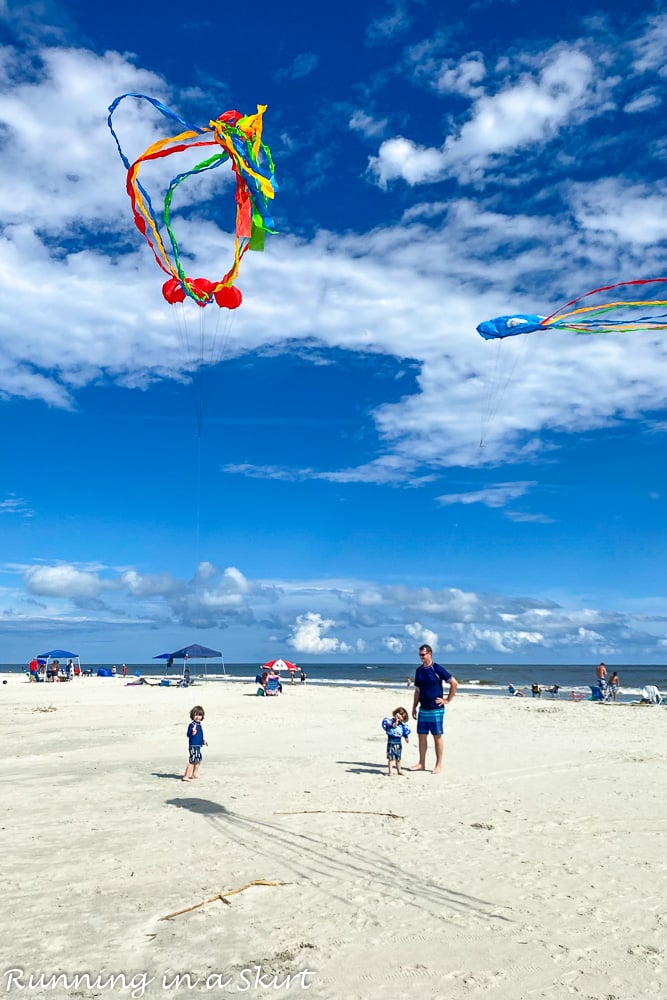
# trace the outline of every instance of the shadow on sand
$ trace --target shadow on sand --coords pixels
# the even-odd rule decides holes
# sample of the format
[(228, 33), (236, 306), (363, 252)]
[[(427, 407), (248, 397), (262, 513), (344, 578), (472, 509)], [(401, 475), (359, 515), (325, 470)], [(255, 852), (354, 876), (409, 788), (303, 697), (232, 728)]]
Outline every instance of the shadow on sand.
[[(265, 859), (275, 869), (277, 861), (296, 878), (311, 884), (320, 891), (344, 901), (348, 899), (348, 887), (363, 880), (375, 891), (391, 899), (400, 894), (403, 902), (435, 917), (445, 918), (447, 912), (472, 914), (485, 921), (508, 922), (508, 918), (498, 912), (498, 904), (447, 888), (425, 874), (420, 864), (409, 870), (396, 863), (396, 850), (388, 857), (374, 849), (367, 849), (358, 840), (358, 831), (349, 843), (344, 842), (345, 831), (342, 820), (337, 826), (336, 839), (304, 833), (282, 824), (243, 816), (214, 801), (193, 797), (166, 799), (167, 805), (201, 815), (215, 830), (235, 844), (244, 848), (256, 859)], [(376, 822), (387, 823), (388, 819), (379, 814)], [(301, 826), (307, 821), (305, 816), (297, 816)], [(322, 878), (329, 880), (330, 884), (321, 886)]]

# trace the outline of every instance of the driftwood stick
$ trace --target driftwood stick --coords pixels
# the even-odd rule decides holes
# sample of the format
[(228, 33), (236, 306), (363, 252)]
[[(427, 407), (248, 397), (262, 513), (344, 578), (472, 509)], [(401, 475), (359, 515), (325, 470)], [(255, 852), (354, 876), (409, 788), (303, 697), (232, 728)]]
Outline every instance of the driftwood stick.
[(159, 918), (161, 920), (167, 920), (182, 914), (189, 912), (216, 901), (221, 901), (227, 905), (231, 906), (231, 903), (227, 897), (240, 893), (253, 886), (281, 886), (289, 884), (281, 881), (270, 881), (259, 879), (250, 882), (237, 889), (230, 890), (224, 893), (219, 893), (207, 899)]
[(397, 819), (404, 819), (405, 816), (389, 812), (380, 812), (361, 810), (301, 810), (292, 812), (275, 812), (274, 815), (291, 815), (314, 814), (329, 814), (333, 813), (340, 814), (350, 814), (371, 815), (382, 816)]

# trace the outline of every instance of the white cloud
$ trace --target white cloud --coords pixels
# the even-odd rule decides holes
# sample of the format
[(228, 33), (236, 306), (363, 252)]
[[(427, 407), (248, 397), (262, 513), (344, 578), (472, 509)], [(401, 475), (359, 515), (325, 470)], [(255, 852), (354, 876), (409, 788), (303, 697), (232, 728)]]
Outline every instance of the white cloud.
[(651, 245), (667, 239), (667, 186), (663, 184), (633, 184), (621, 178), (613, 177), (586, 184), (573, 184), (569, 191), (569, 199), (580, 226), (593, 232), (610, 233), (624, 244)]
[(5, 514), (26, 517), (32, 517), (33, 512), (29, 507), (25, 499), (17, 496), (13, 494), (9, 494), (4, 500), (0, 500), (0, 515)]
[(120, 574), (120, 583), (126, 587), (129, 594), (138, 597), (164, 595), (179, 589), (178, 583), (173, 579), (169, 573), (149, 574), (141, 574), (134, 570), (128, 570)]
[(345, 653), (350, 652), (351, 647), (340, 639), (329, 636), (323, 636), (322, 632), (328, 630), (336, 624), (334, 620), (323, 618), (319, 613), (308, 612), (298, 616), (292, 628), (291, 637), (288, 641), (290, 646), (298, 653), (315, 654), (322, 654)]
[(110, 585), (101, 579), (96, 573), (84, 571), (71, 565), (64, 564), (55, 566), (38, 566), (27, 569), (24, 576), (25, 583), (28, 593), (38, 596), (70, 598), (95, 598)]
[[(21, 59), (17, 54), (9, 64), (0, 62), (0, 125), (7, 129), (12, 141), (4, 143), (0, 211), (5, 226), (15, 221), (27, 230), (64, 234), (68, 227), (101, 224), (108, 229), (112, 219), (127, 218), (126, 231), (132, 228), (123, 198), (123, 169), (107, 128), (104, 110), (115, 96), (132, 87), (164, 98), (169, 89), (157, 75), (131, 66), (124, 57), (112, 52), (101, 57), (82, 49), (43, 49), (40, 53), (44, 68), (40, 79), (21, 79)], [(127, 107), (126, 120), (127, 146), (138, 153), (157, 137), (156, 113), (139, 104)], [(57, 137), (44, 150), (44, 130), (47, 123), (56, 123)]]
[(357, 131), (368, 137), (376, 137), (385, 131), (387, 124), (387, 119), (374, 119), (363, 110), (357, 109), (351, 116), (349, 122), (349, 128), (354, 131)]
[(652, 110), (662, 103), (662, 97), (654, 89), (648, 89), (637, 95), (623, 106), (623, 111), (629, 114), (637, 114)]
[(366, 31), (367, 40), (371, 43), (377, 43), (389, 40), (401, 35), (408, 29), (411, 23), (411, 18), (407, 10), (407, 5), (399, 2), (389, 3), (387, 12), (371, 21), (368, 25)]
[[(449, 135), (439, 147), (424, 147), (403, 136), (386, 140), (381, 145), (377, 156), (369, 159), (369, 168), (381, 187), (386, 188), (390, 181), (401, 178), (411, 185), (431, 182), (450, 174), (465, 180), (480, 179), (486, 169), (500, 156), (510, 157), (526, 147), (533, 148), (552, 140), (561, 128), (594, 112), (600, 106), (601, 97), (592, 87), (594, 68), (591, 58), (580, 49), (557, 46), (544, 56), (542, 68), (537, 72), (521, 74), (517, 81), (503, 86), (492, 95), (474, 87), (475, 99), (469, 119), (457, 130)], [(466, 64), (468, 79), (482, 80), (482, 67), (475, 58)], [(444, 78), (453, 86), (456, 75)]]
[(664, 74), (665, 66), (667, 62), (667, 15), (663, 14), (647, 17), (645, 29), (630, 43), (635, 57), (634, 70), (639, 73), (657, 69)]
[(438, 503), (443, 505), (458, 504), (466, 505), (480, 503), (491, 508), (502, 508), (510, 501), (520, 497), (537, 484), (533, 481), (510, 483), (500, 483), (481, 490), (442, 495), (436, 498)]
[(528, 523), (549, 524), (554, 523), (554, 519), (544, 514), (515, 511), (504, 511), (504, 517), (512, 521), (519, 523)]
[(390, 181), (401, 178), (411, 185), (439, 180), (446, 172), (448, 160), (443, 148), (427, 148), (419, 145), (407, 138), (400, 136), (385, 141), (381, 144), (377, 157), (370, 157), (369, 162), (370, 172), (376, 176), (379, 185), (386, 189)]
[(480, 53), (471, 53), (459, 61), (445, 60), (439, 67), (434, 79), (433, 84), (436, 90), (442, 93), (454, 93), (466, 96), (475, 97), (482, 93), (480, 85), (486, 74), (486, 69), (483, 57)]
[(224, 570), (223, 579), (225, 583), (228, 587), (236, 589), (240, 593), (247, 593), (250, 588), (249, 582), (242, 572), (235, 567), (230, 567)]
[(431, 646), (434, 652), (438, 649), (438, 637), (437, 633), (430, 629), (425, 627), (419, 622), (405, 624), (404, 628), (407, 634), (420, 645), (427, 644)]
[[(50, 565), (0, 566), (0, 621), (5, 631), (33, 636), (67, 627), (80, 643), (85, 634), (122, 627), (124, 635), (174, 626), (224, 632), (232, 643), (246, 643), (248, 630), (268, 627), (273, 643), (291, 648), (294, 653), (327, 659), (383, 649), (388, 656), (416, 658), (417, 647), (426, 641), (441, 655), (482, 657), (494, 654), (531, 657), (537, 648), (543, 653), (584, 659), (620, 648), (633, 648), (637, 655), (654, 656), (665, 639), (664, 599), (655, 602), (655, 615), (632, 611), (633, 606), (644, 609), (648, 604), (638, 598), (623, 612), (560, 604), (538, 597), (512, 598), (496, 594), (382, 584), (352, 579), (328, 579), (293, 581), (251, 579), (234, 567), (222, 569), (203, 563), (189, 579), (180, 579), (165, 570), (144, 576), (136, 568), (62, 563)], [(217, 646), (224, 636), (206, 644)]]
[(459, 135), (446, 141), (447, 156), (453, 161), (471, 158), (483, 167), (487, 157), (502, 153), (512, 153), (527, 145), (547, 141), (556, 135), (560, 127), (570, 121), (574, 112), (587, 101), (593, 76), (593, 64), (589, 56), (577, 49), (557, 48), (546, 56), (542, 71), (536, 76), (523, 75), (516, 84), (508, 86), (492, 96), (485, 95), (476, 102), (472, 117), (462, 128)]
[(286, 79), (295, 80), (303, 78), (309, 75), (315, 71), (319, 64), (319, 56), (311, 52), (305, 52), (297, 55), (288, 67), (276, 73), (276, 79)]
[(512, 629), (501, 630), (466, 626), (456, 626), (455, 630), (457, 635), (456, 647), (465, 649), (468, 653), (487, 648), (495, 653), (504, 654), (515, 652), (522, 652), (527, 648), (544, 645), (544, 635), (539, 632), (529, 632)]

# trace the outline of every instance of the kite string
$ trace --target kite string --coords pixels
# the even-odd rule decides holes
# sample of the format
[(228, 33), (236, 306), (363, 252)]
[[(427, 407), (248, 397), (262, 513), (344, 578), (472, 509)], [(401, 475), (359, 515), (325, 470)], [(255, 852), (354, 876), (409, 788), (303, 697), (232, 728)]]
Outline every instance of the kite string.
[(491, 379), (491, 386), (488, 396), (486, 410), (481, 422), (479, 447), (483, 448), (485, 446), (491, 424), (498, 414), (519, 362), (523, 360), (527, 349), (526, 339), (521, 337), (519, 346), (515, 343), (513, 360), (510, 366), (505, 365), (504, 358), (506, 354), (506, 349), (501, 365), (501, 346), (504, 340), (499, 338), (494, 367)]

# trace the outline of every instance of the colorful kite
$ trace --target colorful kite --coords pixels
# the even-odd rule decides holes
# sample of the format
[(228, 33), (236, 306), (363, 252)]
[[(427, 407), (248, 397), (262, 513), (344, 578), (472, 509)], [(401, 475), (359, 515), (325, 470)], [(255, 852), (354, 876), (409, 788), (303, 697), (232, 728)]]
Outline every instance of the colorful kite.
[[(586, 298), (615, 289), (641, 285), (648, 285), (667, 282), (667, 278), (653, 278), (622, 282), (597, 288), (574, 299), (547, 317), (529, 314), (517, 314), (499, 317), (483, 322), (477, 326), (478, 333), (485, 339), (498, 339), (545, 330), (568, 330), (580, 334), (625, 333), (643, 330), (667, 330), (667, 312), (659, 312), (667, 308), (667, 301), (661, 300), (627, 301), (615, 301), (571, 308)], [(637, 309), (648, 310), (649, 314), (632, 319)], [(617, 313), (615, 318), (609, 317), (609, 313)]]
[[(238, 275), (241, 260), (247, 250), (263, 250), (265, 233), (275, 231), (268, 204), (278, 189), (274, 176), (274, 166), (270, 151), (262, 141), (262, 121), (266, 106), (258, 105), (256, 114), (245, 116), (232, 110), (202, 126), (189, 123), (155, 99), (142, 94), (126, 93), (115, 99), (109, 108), (108, 124), (127, 172), (126, 188), (131, 201), (135, 224), (147, 241), (160, 268), (170, 276), (161, 289), (164, 297), (170, 303), (183, 302), (187, 296), (203, 307), (214, 301), (221, 307), (235, 309), (242, 301), (241, 291), (233, 285)], [(232, 266), (219, 280), (187, 277), (182, 265), (181, 254), (172, 226), (171, 215), (172, 200), (179, 185), (191, 177), (220, 166), (229, 160), (236, 179), (236, 208), (235, 251)], [(165, 117), (178, 123), (184, 129), (176, 135), (154, 142), (132, 164), (125, 155), (112, 123), (113, 113), (126, 97), (147, 101)], [(175, 175), (167, 186), (161, 220), (155, 213), (150, 196), (139, 179), (140, 168), (145, 163), (168, 157), (198, 147), (211, 147), (213, 152), (193, 167)], [(169, 251), (163, 235), (168, 235)]]

